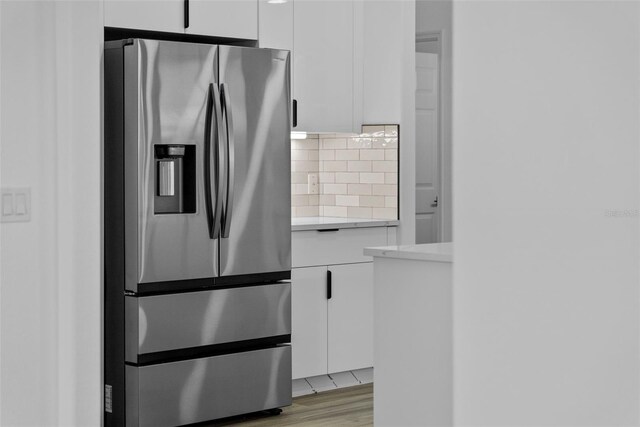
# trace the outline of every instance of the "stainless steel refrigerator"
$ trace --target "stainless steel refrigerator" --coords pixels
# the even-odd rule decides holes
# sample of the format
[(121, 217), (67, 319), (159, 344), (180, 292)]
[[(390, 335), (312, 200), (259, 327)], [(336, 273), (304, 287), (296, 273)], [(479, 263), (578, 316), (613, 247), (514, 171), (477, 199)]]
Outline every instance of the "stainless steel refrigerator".
[(250, 412), (274, 409), (291, 404), (291, 357), (290, 252), (290, 60), (288, 51), (191, 43), (133, 39), (105, 43), (104, 60), (104, 205), (105, 275), (104, 342), (105, 426), (170, 426), (200, 422)]

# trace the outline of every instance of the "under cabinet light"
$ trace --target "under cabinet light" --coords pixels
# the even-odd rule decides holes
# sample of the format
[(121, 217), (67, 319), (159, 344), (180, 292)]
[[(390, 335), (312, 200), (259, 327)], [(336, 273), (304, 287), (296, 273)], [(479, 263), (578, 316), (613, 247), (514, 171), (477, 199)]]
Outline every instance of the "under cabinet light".
[(298, 140), (307, 139), (307, 132), (299, 131), (292, 131), (291, 134), (291, 139)]
[(268, 0), (267, 3), (272, 4), (278, 4), (287, 3), (287, 0)]

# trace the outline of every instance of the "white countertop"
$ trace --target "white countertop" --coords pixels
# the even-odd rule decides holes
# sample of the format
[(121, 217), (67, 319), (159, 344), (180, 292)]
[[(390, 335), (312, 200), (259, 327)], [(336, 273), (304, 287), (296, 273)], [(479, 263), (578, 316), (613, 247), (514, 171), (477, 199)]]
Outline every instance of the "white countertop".
[(360, 218), (323, 217), (322, 217), (299, 217), (295, 218), (292, 218), (292, 231), (315, 230), (321, 229), (340, 228), (372, 227), (395, 226), (399, 225), (399, 221), (395, 220), (368, 219)]
[(394, 258), (426, 261), (447, 262), (453, 262), (453, 242), (447, 242), (445, 243), (422, 244), (414, 245), (407, 245), (364, 248), (364, 254), (369, 256), (378, 257)]

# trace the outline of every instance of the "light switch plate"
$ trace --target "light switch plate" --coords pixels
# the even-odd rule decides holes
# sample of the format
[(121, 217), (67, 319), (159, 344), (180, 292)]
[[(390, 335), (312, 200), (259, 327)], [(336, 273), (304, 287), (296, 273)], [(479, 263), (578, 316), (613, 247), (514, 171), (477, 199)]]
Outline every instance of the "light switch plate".
[(17, 222), (29, 222), (31, 218), (31, 205), (30, 188), (26, 187), (18, 188), (11, 188), (3, 187), (1, 189), (0, 204), (2, 205), (0, 209), (0, 223)]

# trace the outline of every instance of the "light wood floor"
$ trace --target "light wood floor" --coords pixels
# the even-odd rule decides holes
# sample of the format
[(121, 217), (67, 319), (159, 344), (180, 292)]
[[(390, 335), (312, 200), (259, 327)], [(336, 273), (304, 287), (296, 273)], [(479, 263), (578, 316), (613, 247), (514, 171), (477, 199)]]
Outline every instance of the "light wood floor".
[(324, 426), (328, 427), (343, 426), (373, 426), (373, 384), (362, 385), (294, 398), (292, 406), (284, 408), (282, 414), (275, 416), (255, 416), (238, 417), (214, 423), (215, 426), (261, 427), (268, 426)]

